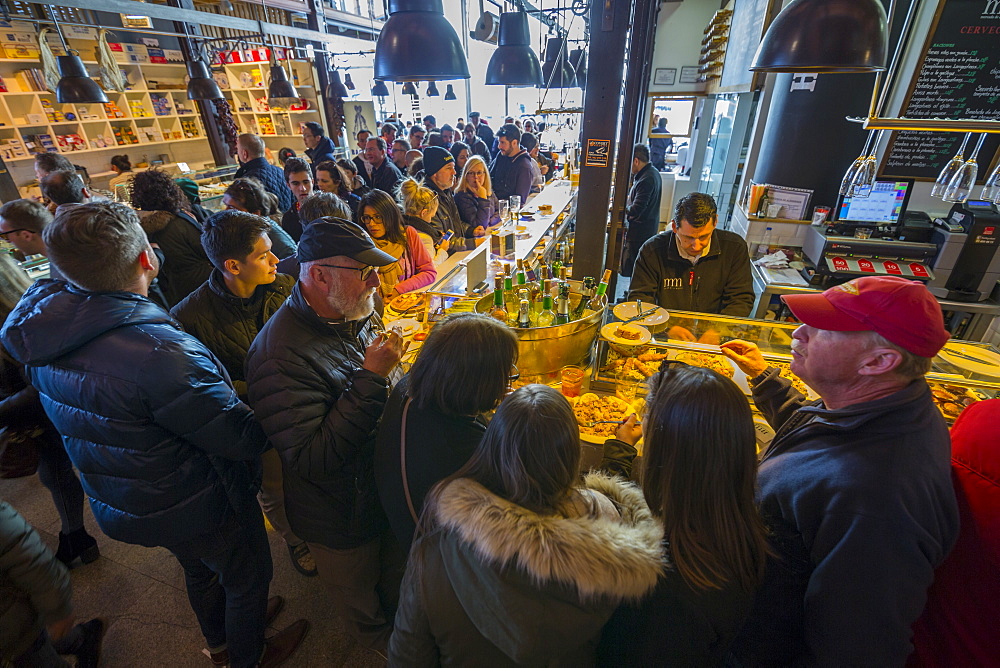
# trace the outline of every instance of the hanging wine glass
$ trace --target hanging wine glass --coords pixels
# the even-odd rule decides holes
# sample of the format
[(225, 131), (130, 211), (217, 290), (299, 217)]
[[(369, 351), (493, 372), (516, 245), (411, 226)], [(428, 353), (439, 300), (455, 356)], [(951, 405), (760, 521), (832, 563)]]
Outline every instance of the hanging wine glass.
[(977, 157), (985, 139), (987, 133), (981, 133), (975, 148), (970, 156), (953, 176), (946, 189), (942, 199), (947, 202), (958, 203), (965, 202), (973, 191), (978, 173)]
[(940, 172), (931, 191), (931, 196), (935, 197), (942, 198), (952, 178), (964, 164), (964, 152), (972, 133), (967, 133), (964, 138), (958, 151), (945, 167)]
[(854, 177), (865, 161), (869, 152), (869, 145), (876, 131), (870, 131), (861, 153), (850, 166), (843, 177), (839, 192), (840, 195), (847, 196), (853, 196), (853, 191)]
[(1000, 198), (1000, 162), (997, 165), (987, 178), (984, 184), (980, 199), (997, 203)]
[(876, 154), (882, 131), (872, 137), (870, 148), (866, 142), (866, 152), (853, 176), (849, 190), (850, 196), (856, 198), (866, 198), (870, 196), (873, 189), (877, 174), (877, 165)]

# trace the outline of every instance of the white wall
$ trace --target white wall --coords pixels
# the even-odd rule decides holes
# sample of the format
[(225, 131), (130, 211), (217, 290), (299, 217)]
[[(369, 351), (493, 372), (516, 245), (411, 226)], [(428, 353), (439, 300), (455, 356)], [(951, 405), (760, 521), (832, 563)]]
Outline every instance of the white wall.
[[(719, 0), (685, 0), (681, 2), (661, 2), (659, 9), (650, 77), (649, 93), (679, 93), (699, 92), (704, 90), (704, 84), (679, 84), (681, 70), (682, 66), (697, 66), (700, 57), (701, 43), (704, 31), (721, 4)], [(675, 86), (652, 85), (656, 68), (665, 67), (676, 68), (677, 76)]]

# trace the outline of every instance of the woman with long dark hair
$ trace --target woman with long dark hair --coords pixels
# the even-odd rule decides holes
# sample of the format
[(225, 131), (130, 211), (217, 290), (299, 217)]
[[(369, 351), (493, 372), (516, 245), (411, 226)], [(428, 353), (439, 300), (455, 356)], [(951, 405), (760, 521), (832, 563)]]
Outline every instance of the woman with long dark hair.
[(412, 548), (389, 649), (390, 665), (497, 665), (592, 666), (601, 629), (621, 600), (639, 598), (655, 586), (662, 564), (662, 529), (650, 514), (640, 491), (630, 484), (595, 473), (581, 481), (579, 431), (572, 408), (559, 392), (545, 385), (528, 385), (513, 392), (502, 402), (477, 449), (465, 467), (435, 486), (426, 500), (419, 535)]
[(358, 222), (367, 229), (378, 248), (397, 258), (397, 262), (378, 268), (380, 281), (379, 291), (386, 304), (397, 296), (431, 284), (436, 280), (437, 273), (432, 260), (414, 228), (404, 224), (401, 211), (392, 197), (380, 190), (372, 189), (363, 196), (359, 209)]
[(511, 329), (494, 319), (480, 314), (467, 313), (450, 316), (438, 322), (428, 337), (409, 373), (394, 386), (380, 422), (375, 451), (375, 469), (380, 499), (399, 542), (408, 552), (425, 498), (431, 487), (463, 466), (478, 446), (486, 429), (485, 414), (496, 408), (508, 391), (518, 354), (517, 338)]
[(158, 245), (164, 256), (164, 261), (157, 279), (168, 309), (173, 307), (207, 280), (213, 268), (201, 244), (200, 236), (202, 228), (190, 211), (187, 198), (169, 175), (159, 170), (149, 170), (137, 173), (133, 178), (131, 198), (132, 206), (139, 214), (140, 222), (150, 241)]
[[(766, 531), (754, 501), (757, 461), (755, 432), (750, 407), (742, 391), (729, 379), (709, 369), (677, 363), (668, 365), (649, 380), (646, 415), (641, 426), (645, 444), (642, 466), (643, 493), (652, 513), (663, 523), (668, 565), (654, 591), (637, 605), (627, 603), (618, 610), (604, 631), (600, 653), (601, 665), (722, 665), (732, 642), (749, 613), (754, 593), (762, 578), (767, 554)], [(640, 434), (623, 429), (618, 434), (634, 443)]]
[(356, 214), (360, 203), (360, 195), (353, 192), (350, 186), (350, 178), (345, 173), (343, 168), (336, 162), (332, 160), (322, 162), (315, 166), (316, 189), (325, 192), (329, 192), (337, 195), (347, 204), (353, 214)]

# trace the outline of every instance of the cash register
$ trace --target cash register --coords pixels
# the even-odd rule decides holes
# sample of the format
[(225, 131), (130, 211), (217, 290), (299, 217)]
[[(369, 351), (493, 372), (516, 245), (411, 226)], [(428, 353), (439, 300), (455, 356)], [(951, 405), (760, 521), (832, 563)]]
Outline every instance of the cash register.
[(978, 302), (989, 298), (1000, 277), (1000, 253), (998, 249), (1000, 238), (1000, 213), (993, 203), (986, 201), (968, 200), (968, 202), (954, 204), (946, 219), (936, 219), (932, 239), (940, 250), (933, 265), (936, 276), (927, 286), (936, 297), (961, 302)]
[(815, 267), (810, 283), (824, 288), (861, 276), (892, 275), (928, 282), (936, 279), (931, 265), (938, 252), (938, 246), (928, 241), (931, 233), (929, 217), (916, 215), (905, 215), (913, 180), (879, 180), (862, 196), (842, 197), (838, 203), (834, 219), (827, 228), (810, 226), (802, 250)]

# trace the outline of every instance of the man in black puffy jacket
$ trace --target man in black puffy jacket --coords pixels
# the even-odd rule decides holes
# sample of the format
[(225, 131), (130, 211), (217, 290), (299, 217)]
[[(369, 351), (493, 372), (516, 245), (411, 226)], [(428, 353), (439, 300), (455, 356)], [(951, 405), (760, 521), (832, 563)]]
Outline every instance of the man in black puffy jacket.
[(265, 643), (264, 635), (271, 557), (261, 515), (255, 506), (256, 470), (267, 441), (250, 408), (240, 401), (220, 360), (146, 296), (159, 264), (134, 212), (120, 203), (103, 202), (79, 205), (56, 217), (43, 233), (51, 260), (71, 282), (41, 281), (30, 288), (5, 323), (0, 335), (8, 352), (26, 366), (47, 414), (63, 437), (69, 456), (79, 470), (97, 522), (110, 538), (138, 545), (167, 547), (183, 566), (189, 598), (215, 662), (235, 666), (273, 666), (292, 654), (306, 632), (307, 622), (298, 622)]
[(259, 421), (282, 459), (287, 518), (296, 534), (307, 541), (322, 580), (330, 589), (336, 611), (345, 619), (349, 631), (365, 646), (384, 652), (391, 632), (404, 560), (379, 503), (374, 478), (374, 437), (404, 345), (397, 333), (381, 334), (381, 320), (374, 312), (374, 295), (379, 285), (378, 268), (396, 261), (394, 257), (378, 249), (363, 228), (346, 220), (325, 217), (307, 226), (298, 246), (299, 279), (287, 301), (265, 325), (251, 347), (247, 360), (249, 395)]
[[(226, 368), (241, 399), (246, 399), (247, 391), (244, 368), (247, 352), (259, 330), (284, 302), (295, 282), (295, 277), (277, 273), (278, 258), (272, 253), (267, 220), (246, 212), (228, 210), (214, 214), (206, 221), (202, 235), (202, 244), (215, 269), (206, 282), (171, 310), (171, 314), (181, 322), (187, 332), (196, 337), (217, 356)], [(258, 500), (269, 521), (285, 540), (294, 566), (301, 575), (317, 575), (307, 544), (290, 530), (285, 514), (280, 458), (272, 448), (262, 454), (263, 477)]]

